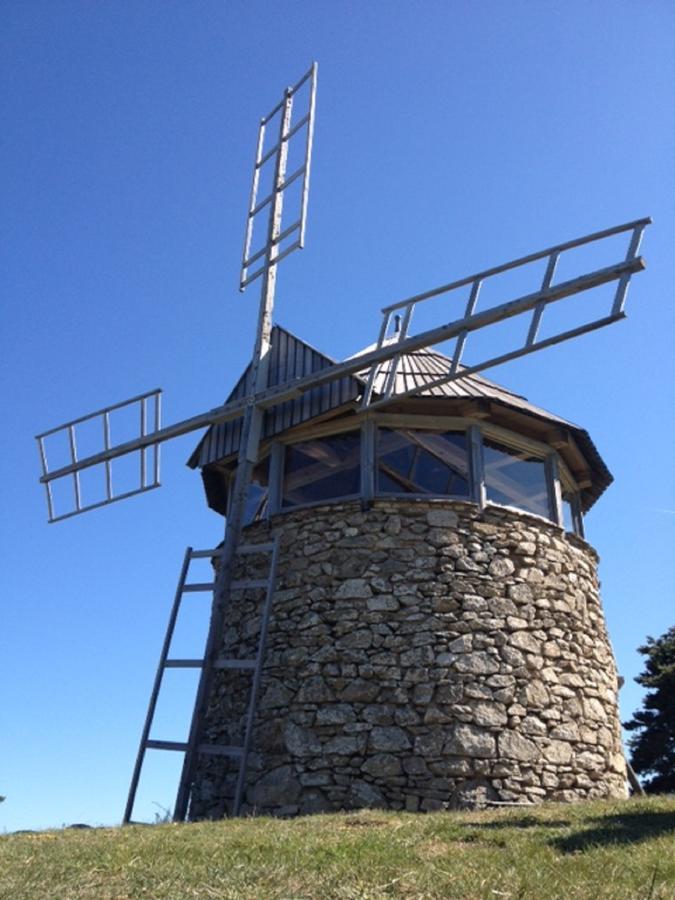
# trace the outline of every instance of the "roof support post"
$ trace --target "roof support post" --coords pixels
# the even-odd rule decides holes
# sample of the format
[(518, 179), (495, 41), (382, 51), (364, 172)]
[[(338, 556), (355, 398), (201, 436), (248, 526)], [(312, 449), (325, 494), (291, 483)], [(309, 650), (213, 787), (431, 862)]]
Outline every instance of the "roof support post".
[(468, 430), (471, 482), (472, 499), (479, 505), (480, 509), (484, 509), (486, 504), (486, 492), (483, 461), (483, 450), (482, 433), (479, 425), (470, 425)]
[(549, 453), (546, 458), (545, 463), (545, 470), (548, 493), (549, 517), (552, 521), (561, 527), (564, 527), (564, 522), (562, 504), (562, 496), (557, 455), (554, 453)]
[(574, 530), (581, 538), (585, 538), (585, 531), (581, 506), (580, 495), (576, 492), (572, 498), (571, 503), (573, 523)]
[(362, 502), (366, 505), (370, 503), (375, 495), (377, 474), (376, 467), (376, 426), (372, 419), (366, 418), (362, 425), (361, 432), (361, 494)]
[(282, 499), (285, 447), (280, 442), (276, 442), (271, 445), (269, 461), (269, 476), (268, 497), (267, 514), (268, 518), (275, 515), (281, 511), (282, 505)]

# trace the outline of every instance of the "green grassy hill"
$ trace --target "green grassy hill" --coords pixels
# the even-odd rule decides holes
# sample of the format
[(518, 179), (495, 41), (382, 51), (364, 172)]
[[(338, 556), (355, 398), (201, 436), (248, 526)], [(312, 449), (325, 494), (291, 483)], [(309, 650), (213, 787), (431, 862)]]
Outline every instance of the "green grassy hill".
[(652, 898), (675, 898), (675, 796), (637, 800), (466, 813), (452, 812), (422, 815), (373, 811), (316, 816), (286, 821), (261, 818), (183, 825), (167, 825), (6, 835), (0, 838), (0, 897), (7, 900), (145, 898), (152, 900), (195, 898), (321, 898), (487, 898), (531, 898), (535, 900), (585, 898)]

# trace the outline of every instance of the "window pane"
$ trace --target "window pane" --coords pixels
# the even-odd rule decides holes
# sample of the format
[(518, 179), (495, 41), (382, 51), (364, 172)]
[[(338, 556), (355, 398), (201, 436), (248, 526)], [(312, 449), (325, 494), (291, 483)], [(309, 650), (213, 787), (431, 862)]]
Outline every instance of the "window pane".
[(243, 524), (246, 525), (265, 516), (268, 494), (268, 486), (269, 456), (254, 469), (252, 480), (249, 486), (247, 496)]
[(288, 446), (285, 456), (282, 503), (285, 507), (360, 494), (360, 431), (355, 431)]
[(381, 493), (408, 493), (463, 497), (470, 497), (469, 467), (465, 433), (461, 432), (436, 433), (418, 430), (378, 429), (378, 479), (377, 490)]
[(550, 517), (547, 485), (544, 461), (533, 456), (526, 451), (518, 451), (484, 437), (484, 465), (487, 499), (498, 504), (513, 506), (546, 517)]

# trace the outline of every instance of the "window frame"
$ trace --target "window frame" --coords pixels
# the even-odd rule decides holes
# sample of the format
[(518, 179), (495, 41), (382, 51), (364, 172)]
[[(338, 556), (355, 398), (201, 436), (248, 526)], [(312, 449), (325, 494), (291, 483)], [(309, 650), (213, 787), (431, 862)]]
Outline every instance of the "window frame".
[[(468, 502), (473, 501), (473, 481), (471, 467), (471, 448), (467, 425), (463, 428), (441, 429), (434, 427), (421, 428), (417, 425), (413, 428), (400, 425), (396, 428), (388, 424), (382, 424), (375, 429), (374, 458), (374, 473), (373, 496), (377, 498), (397, 498), (420, 499), (440, 498)], [(466, 460), (468, 476), (468, 491), (467, 495), (451, 494), (438, 494), (429, 492), (383, 491), (379, 490), (379, 445), (378, 432), (384, 429), (391, 431), (407, 430), (412, 431), (427, 431), (435, 434), (444, 435), (451, 432), (464, 435), (466, 446)]]
[[(429, 500), (435, 498), (474, 503), (482, 510), (488, 505), (536, 517), (564, 529), (563, 500), (570, 502), (573, 533), (585, 538), (579, 486), (559, 453), (548, 444), (525, 437), (500, 426), (467, 417), (376, 413), (369, 413), (338, 421), (324, 421), (311, 427), (301, 428), (268, 443), (259, 461), (269, 455), (268, 496), (265, 516), (256, 521), (265, 521), (276, 515), (346, 501), (361, 500), (365, 505), (380, 499)], [(453, 431), (465, 434), (470, 488), (469, 496), (398, 492), (379, 492), (378, 487), (378, 432), (380, 428), (436, 432), (440, 434)], [(282, 505), (286, 447), (351, 431), (360, 432), (360, 490), (356, 493), (289, 506)], [(502, 443), (508, 448), (528, 453), (544, 462), (548, 501), (549, 515), (545, 516), (513, 505), (495, 503), (487, 499), (483, 437)], [(228, 487), (228, 514), (231, 501), (232, 472)]]

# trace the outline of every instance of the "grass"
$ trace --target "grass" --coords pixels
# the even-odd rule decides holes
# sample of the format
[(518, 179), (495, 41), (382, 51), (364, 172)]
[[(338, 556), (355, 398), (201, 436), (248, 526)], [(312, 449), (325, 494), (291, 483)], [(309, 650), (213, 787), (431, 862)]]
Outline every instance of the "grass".
[(634, 800), (467, 813), (451, 812), (422, 815), (374, 811), (314, 816), (285, 821), (262, 818), (205, 823), (30, 833), (0, 836), (0, 899), (73, 900), (80, 898), (103, 900), (186, 898), (275, 898), (285, 900), (305, 898), (371, 900), (378, 898), (512, 898), (536, 900), (587, 898), (663, 900), (675, 898), (675, 796)]

